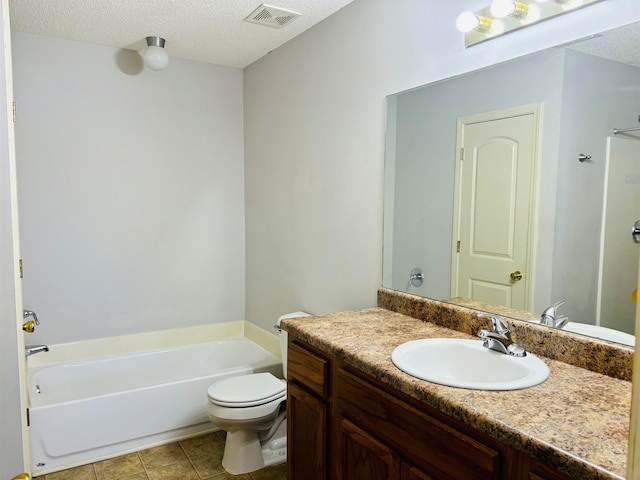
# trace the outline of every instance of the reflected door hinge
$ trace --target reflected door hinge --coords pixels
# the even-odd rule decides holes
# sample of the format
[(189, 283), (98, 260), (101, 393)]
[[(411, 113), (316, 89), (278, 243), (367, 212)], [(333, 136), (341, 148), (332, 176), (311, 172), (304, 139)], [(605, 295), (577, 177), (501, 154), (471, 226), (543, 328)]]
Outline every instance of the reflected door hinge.
[(464, 161), (465, 151), (464, 147), (461, 147), (460, 150), (460, 160), (463, 161)]
[(19, 271), (20, 277), (22, 280), (23, 276), (23, 264), (22, 259), (19, 259)]
[(16, 102), (12, 102), (12, 119), (15, 124), (16, 121)]
[(460, 253), (461, 242), (459, 241), (457, 241), (457, 253)]
[(26, 414), (27, 426), (30, 426), (30, 415), (29, 408), (26, 409)]

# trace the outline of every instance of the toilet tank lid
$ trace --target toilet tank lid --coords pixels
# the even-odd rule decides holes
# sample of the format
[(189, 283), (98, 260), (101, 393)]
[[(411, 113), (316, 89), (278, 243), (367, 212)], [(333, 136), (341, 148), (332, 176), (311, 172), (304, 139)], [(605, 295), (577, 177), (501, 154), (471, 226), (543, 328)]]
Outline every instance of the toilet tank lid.
[(280, 316), (277, 321), (277, 322), (278, 327), (283, 319), (296, 318), (308, 316), (312, 315), (308, 313), (303, 311), (298, 311), (296, 312), (288, 313)]

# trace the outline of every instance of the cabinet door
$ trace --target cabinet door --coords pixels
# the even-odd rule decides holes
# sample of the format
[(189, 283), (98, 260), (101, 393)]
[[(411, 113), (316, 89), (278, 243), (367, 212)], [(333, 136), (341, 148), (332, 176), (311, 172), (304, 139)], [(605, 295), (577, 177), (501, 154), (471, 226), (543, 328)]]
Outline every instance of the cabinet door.
[(570, 480), (572, 478), (547, 466), (536, 461), (533, 461), (529, 475), (529, 480)]
[(500, 480), (500, 453), (492, 446), (485, 445), (453, 427), (399, 400), (395, 396), (376, 387), (366, 380), (342, 368), (338, 368), (335, 376), (336, 410), (346, 417), (354, 419), (366, 431), (393, 447), (396, 452), (401, 452), (403, 457), (436, 479), (459, 480)]
[(402, 472), (401, 476), (402, 480), (436, 480), (432, 477), (431, 477), (416, 467), (406, 463), (407, 462), (402, 462)]
[(295, 384), (291, 383), (288, 386), (287, 411), (287, 439), (288, 479), (326, 480), (327, 453), (326, 455), (327, 409), (326, 404)]
[(401, 462), (399, 456), (389, 448), (345, 418), (340, 418), (337, 430), (338, 452), (336, 460), (337, 475), (338, 480), (400, 480), (400, 466)]

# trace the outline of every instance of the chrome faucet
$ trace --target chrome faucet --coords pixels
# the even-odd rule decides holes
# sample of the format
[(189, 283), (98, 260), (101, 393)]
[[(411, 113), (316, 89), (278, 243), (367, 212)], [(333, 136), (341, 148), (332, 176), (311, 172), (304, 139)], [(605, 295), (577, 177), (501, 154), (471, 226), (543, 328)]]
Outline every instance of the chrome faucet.
[(492, 330), (488, 330), (480, 329), (476, 334), (484, 340), (483, 345), (484, 347), (501, 353), (518, 357), (522, 357), (526, 356), (526, 352), (524, 348), (513, 342), (507, 322), (502, 318), (496, 315), (482, 314), (477, 317), (487, 317), (491, 319), (492, 323)]
[(565, 303), (564, 301), (558, 301), (543, 311), (541, 318), (540, 324), (553, 328), (562, 329), (570, 319), (565, 315), (557, 316), (557, 310), (561, 305)]
[(34, 311), (28, 310), (24, 309), (26, 310), (23, 310), (23, 319), (25, 319), (29, 317), (29, 316), (33, 317), (35, 324), (36, 325), (40, 325), (40, 321), (39, 323), (36, 313)]
[(30, 355), (42, 352), (48, 352), (50, 348), (46, 345), (26, 345), (25, 348), (25, 354), (26, 356), (30, 356)]

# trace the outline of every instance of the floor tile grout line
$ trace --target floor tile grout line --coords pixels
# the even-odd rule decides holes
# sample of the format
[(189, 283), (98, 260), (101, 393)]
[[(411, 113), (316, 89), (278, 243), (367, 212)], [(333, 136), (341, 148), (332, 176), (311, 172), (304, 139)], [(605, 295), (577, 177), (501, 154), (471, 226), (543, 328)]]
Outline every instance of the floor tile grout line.
[(140, 453), (140, 451), (139, 450), (136, 454), (143, 468), (146, 479), (148, 480), (150, 479), (149, 474), (149, 473)]
[(193, 469), (200, 480), (204, 480), (202, 476), (194, 464), (190, 456), (187, 452), (183, 445), (179, 442), (176, 442), (184, 454)]

